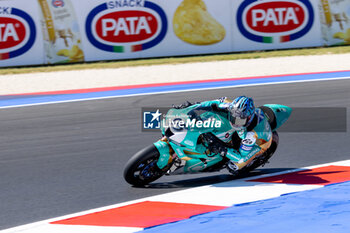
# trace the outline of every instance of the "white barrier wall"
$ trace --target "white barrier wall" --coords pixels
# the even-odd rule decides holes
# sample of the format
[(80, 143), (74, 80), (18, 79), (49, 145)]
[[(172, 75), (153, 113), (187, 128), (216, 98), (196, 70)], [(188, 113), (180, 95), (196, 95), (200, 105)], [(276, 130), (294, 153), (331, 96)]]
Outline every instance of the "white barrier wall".
[(115, 0), (111, 1), (95, 0), (86, 1), (76, 0), (6, 0), (0, 2), (0, 66), (10, 66), (63, 63), (84, 61), (113, 60), (135, 58), (214, 53), (292, 48), (340, 44), (350, 43), (350, 0), (222, 0), (218, 1), (206, 0)]

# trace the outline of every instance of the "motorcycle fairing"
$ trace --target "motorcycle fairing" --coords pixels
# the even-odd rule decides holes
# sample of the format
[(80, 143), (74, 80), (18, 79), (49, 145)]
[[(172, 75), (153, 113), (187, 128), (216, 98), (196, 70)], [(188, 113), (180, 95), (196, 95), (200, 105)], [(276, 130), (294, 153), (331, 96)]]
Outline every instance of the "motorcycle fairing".
[(278, 129), (279, 127), (285, 123), (290, 116), (292, 112), (292, 108), (289, 107), (284, 105), (274, 104), (265, 104), (264, 106), (268, 107), (269, 108), (274, 112), (276, 120), (277, 125), (275, 129), (274, 130)]
[[(170, 160), (171, 156), (169, 153), (171, 147), (180, 159), (186, 161), (184, 168), (184, 173), (201, 171), (208, 167), (210, 167), (224, 159), (219, 154), (208, 154), (207, 148), (202, 144), (197, 142), (199, 137), (202, 133), (212, 132), (214, 135), (219, 134), (222, 138), (222, 134), (229, 132), (229, 136), (226, 138), (231, 138), (231, 136), (234, 131), (229, 121), (223, 116), (218, 113), (210, 112), (205, 112), (200, 115), (200, 118), (204, 121), (211, 119), (212, 120), (220, 121), (221, 123), (220, 127), (212, 128), (195, 128), (197, 127), (186, 128), (174, 127), (170, 125), (162, 125), (161, 128), (163, 134), (168, 138), (168, 142), (159, 141), (154, 144), (159, 151), (160, 155), (157, 165), (160, 169), (164, 168)], [(170, 109), (165, 117), (165, 121), (171, 121), (175, 119), (186, 121), (187, 119), (191, 120), (187, 113), (197, 106), (191, 106), (184, 109)]]

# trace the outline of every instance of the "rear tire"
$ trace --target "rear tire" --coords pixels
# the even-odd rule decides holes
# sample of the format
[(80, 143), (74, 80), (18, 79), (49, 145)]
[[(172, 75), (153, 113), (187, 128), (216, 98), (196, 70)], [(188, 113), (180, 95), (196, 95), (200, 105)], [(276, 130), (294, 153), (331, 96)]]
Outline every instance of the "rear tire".
[(153, 144), (143, 149), (137, 153), (132, 157), (130, 159), (127, 163), (124, 169), (124, 179), (130, 184), (136, 186), (143, 186), (158, 179), (165, 174), (167, 170), (171, 167), (172, 163), (166, 166), (165, 168), (161, 169), (158, 168), (157, 163), (160, 155), (156, 147)]

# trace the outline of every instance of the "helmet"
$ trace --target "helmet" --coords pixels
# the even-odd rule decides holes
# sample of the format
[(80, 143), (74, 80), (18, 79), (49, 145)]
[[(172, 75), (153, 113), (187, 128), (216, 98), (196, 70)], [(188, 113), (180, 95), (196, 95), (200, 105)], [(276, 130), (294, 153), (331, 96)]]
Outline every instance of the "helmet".
[(244, 96), (240, 96), (233, 100), (228, 109), (231, 115), (230, 120), (234, 127), (238, 128), (247, 127), (252, 121), (254, 117), (255, 113), (255, 109), (253, 99), (249, 97)]

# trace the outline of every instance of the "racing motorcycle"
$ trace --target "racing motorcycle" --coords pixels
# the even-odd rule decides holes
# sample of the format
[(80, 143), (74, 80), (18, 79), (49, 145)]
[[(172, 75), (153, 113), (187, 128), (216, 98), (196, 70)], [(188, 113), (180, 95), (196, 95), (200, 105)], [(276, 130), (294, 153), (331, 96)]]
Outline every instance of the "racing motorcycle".
[[(263, 153), (255, 157), (244, 166), (233, 171), (228, 165), (229, 159), (218, 152), (210, 146), (214, 144), (226, 147), (237, 148), (240, 144), (240, 137), (232, 135), (225, 141), (221, 140), (217, 137), (218, 133), (214, 136), (213, 131), (220, 132), (227, 137), (227, 132), (234, 131), (232, 125), (228, 119), (220, 114), (209, 111), (200, 114), (196, 119), (192, 119), (190, 112), (199, 105), (197, 104), (181, 109), (171, 108), (164, 117), (160, 129), (163, 136), (157, 142), (143, 149), (130, 158), (125, 167), (124, 172), (124, 179), (130, 184), (136, 186), (143, 186), (158, 179), (164, 175), (220, 171), (225, 168), (234, 176), (242, 176), (255, 169), (266, 164), (276, 150), (279, 142), (279, 137), (276, 130), (289, 119), (292, 109), (287, 106), (275, 104), (270, 104), (264, 105), (258, 108), (267, 118), (272, 131), (272, 141), (270, 147)], [(202, 122), (198, 121), (199, 118)]]

